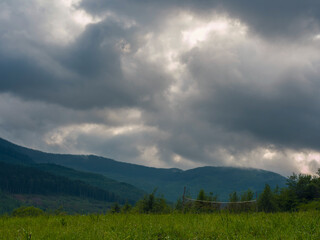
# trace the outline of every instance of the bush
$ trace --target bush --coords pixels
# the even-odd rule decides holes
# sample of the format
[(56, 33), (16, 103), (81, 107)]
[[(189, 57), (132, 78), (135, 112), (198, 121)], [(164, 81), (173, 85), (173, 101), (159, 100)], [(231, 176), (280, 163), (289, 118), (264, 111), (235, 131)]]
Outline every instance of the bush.
[(313, 201), (308, 203), (300, 204), (298, 207), (299, 210), (302, 211), (320, 210), (320, 200), (316, 201)]
[(44, 211), (38, 208), (31, 206), (27, 207), (22, 207), (18, 208), (13, 211), (12, 216), (19, 217), (27, 217), (31, 216), (31, 217), (43, 215), (44, 213)]

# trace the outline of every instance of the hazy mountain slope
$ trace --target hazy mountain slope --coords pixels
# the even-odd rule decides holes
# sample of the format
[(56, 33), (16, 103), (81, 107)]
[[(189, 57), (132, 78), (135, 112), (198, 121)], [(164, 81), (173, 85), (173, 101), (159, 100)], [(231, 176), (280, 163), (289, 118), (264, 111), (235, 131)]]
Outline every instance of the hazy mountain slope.
[(244, 191), (250, 188), (254, 191), (262, 191), (266, 183), (270, 184), (273, 188), (277, 185), (284, 186), (286, 178), (278, 174), (264, 170), (240, 168), (222, 167), (203, 167), (184, 171), (177, 169), (163, 169), (153, 168), (120, 162), (105, 158), (94, 156), (61, 155), (53, 154), (49, 154), (48, 158), (42, 153), (42, 157), (37, 159), (42, 161), (48, 159), (53, 162), (80, 170), (90, 171), (102, 174), (108, 177), (116, 180), (130, 183), (150, 193), (153, 189), (158, 188), (158, 193), (163, 195), (169, 200), (174, 201), (182, 195), (184, 185), (188, 188), (191, 195), (195, 196), (198, 191), (202, 188), (206, 191), (218, 194), (221, 200), (227, 200), (229, 194), (233, 191)]
[(0, 162), (6, 162), (12, 164), (20, 164), (34, 168), (39, 170), (48, 172), (56, 176), (62, 176), (72, 180), (78, 180), (95, 187), (97, 187), (107, 191), (119, 197), (123, 201), (128, 200), (131, 204), (142, 198), (145, 193), (144, 191), (132, 185), (126, 183), (122, 183), (106, 177), (102, 175), (86, 172), (77, 171), (73, 169), (58, 165), (54, 164), (41, 164), (35, 163), (30, 156), (26, 155), (29, 153), (35, 153), (34, 155), (39, 156), (37, 155), (43, 156), (46, 160), (48, 154), (18, 146), (0, 138)]
[[(248, 190), (249, 188), (254, 191), (261, 192), (266, 184), (267, 183), (273, 187), (277, 185), (280, 187), (285, 186), (286, 178), (278, 174), (271, 172), (257, 169), (225, 167), (202, 167), (189, 170), (176, 174), (174, 184), (170, 185), (170, 178), (168, 181), (169, 184), (165, 183), (159, 188), (176, 197), (182, 194), (183, 188), (185, 185), (192, 196), (195, 197), (201, 188), (207, 192), (211, 192), (218, 195), (220, 200), (228, 200), (228, 195), (234, 191), (240, 192)], [(178, 191), (179, 194), (175, 193)]]
[(197, 168), (185, 171), (178, 169), (162, 169), (149, 167), (121, 162), (106, 158), (95, 156), (56, 154), (46, 153), (25, 148), (9, 143), (15, 149), (21, 153), (27, 155), (36, 162), (41, 163), (53, 163), (73, 168), (77, 170), (88, 171), (102, 174), (115, 180), (129, 183), (150, 193), (154, 188), (158, 188), (158, 193), (162, 194), (169, 200), (174, 201), (182, 195), (184, 185), (188, 188), (190, 194), (195, 197), (198, 191), (202, 188), (208, 192), (212, 192), (219, 195), (219, 199), (223, 200), (227, 200), (229, 193), (236, 191), (244, 191), (250, 188), (254, 191), (261, 192), (267, 182), (274, 188), (278, 184), (281, 188), (286, 183), (286, 178), (273, 172), (255, 169), (243, 168), (221, 167), (205, 167)]

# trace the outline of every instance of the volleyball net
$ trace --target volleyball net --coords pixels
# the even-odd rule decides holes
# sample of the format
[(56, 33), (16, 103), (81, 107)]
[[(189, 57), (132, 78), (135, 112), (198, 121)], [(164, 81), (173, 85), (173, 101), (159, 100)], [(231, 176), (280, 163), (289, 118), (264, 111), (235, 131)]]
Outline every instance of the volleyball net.
[[(212, 194), (209, 196), (204, 194), (204, 199), (199, 199), (199, 197), (196, 199), (190, 197), (186, 195), (186, 189), (184, 192), (182, 199), (182, 205), (184, 210), (192, 210), (198, 212), (206, 212), (206, 211), (210, 212), (220, 210), (227, 210), (235, 212), (248, 211), (257, 211), (257, 202), (258, 196), (256, 192), (256, 199), (253, 199), (254, 194), (251, 190), (249, 194), (243, 194), (240, 196), (238, 198), (236, 192), (234, 197), (230, 194), (230, 201), (218, 201), (216, 196), (212, 196)], [(248, 193), (247, 191), (243, 193)]]
[(256, 203), (257, 201), (256, 199), (247, 201), (239, 201), (231, 202), (217, 201), (213, 201), (203, 200), (193, 199), (186, 197), (184, 198), (185, 202), (185, 203), (189, 201), (192, 202), (204, 203), (217, 204), (241, 204)]

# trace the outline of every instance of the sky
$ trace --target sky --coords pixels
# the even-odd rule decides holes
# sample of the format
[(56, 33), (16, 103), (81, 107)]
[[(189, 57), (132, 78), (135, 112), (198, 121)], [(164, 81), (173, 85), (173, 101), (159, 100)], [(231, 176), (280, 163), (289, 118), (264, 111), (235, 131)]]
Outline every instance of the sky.
[(201, 166), (225, 166), (248, 167), (270, 170), (288, 177), (292, 172), (315, 173), (320, 165), (320, 0), (285, 0), (279, 1), (245, 0), (241, 1), (231, 0), (58, 0), (1, 0), (0, 8), (0, 137), (21, 145), (48, 152), (100, 155), (121, 161), (155, 167), (188, 169)]

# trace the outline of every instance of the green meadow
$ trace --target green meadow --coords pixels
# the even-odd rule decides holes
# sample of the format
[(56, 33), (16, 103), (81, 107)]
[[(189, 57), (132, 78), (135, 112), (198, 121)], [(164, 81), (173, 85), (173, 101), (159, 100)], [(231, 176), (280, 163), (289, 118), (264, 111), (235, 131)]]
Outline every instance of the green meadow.
[(160, 215), (152, 214), (115, 214), (74, 216), (70, 215), (60, 216), (46, 215), (35, 217), (14, 217), (4, 216), (0, 217), (0, 239), (6, 240), (13, 239), (88, 239), (167, 239), (197, 239), (201, 240), (210, 239), (312, 239), (320, 240), (320, 214), (317, 210), (308, 212), (282, 213), (248, 213), (232, 214), (224, 213), (202, 214), (181, 214), (177, 213)]

